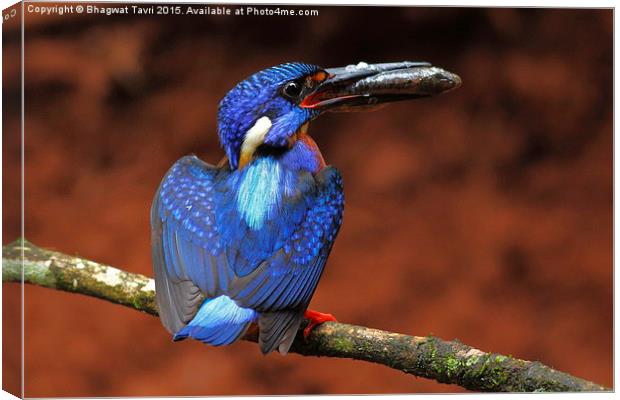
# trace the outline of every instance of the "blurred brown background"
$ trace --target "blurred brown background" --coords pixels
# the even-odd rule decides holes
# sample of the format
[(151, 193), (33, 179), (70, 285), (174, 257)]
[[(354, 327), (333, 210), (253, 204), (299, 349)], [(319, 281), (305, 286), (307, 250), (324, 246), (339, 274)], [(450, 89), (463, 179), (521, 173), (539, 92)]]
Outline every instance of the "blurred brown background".
[[(347, 204), (344, 224), (311, 307), (336, 314), (340, 321), (411, 334), (455, 338), (481, 349), (534, 360), (611, 387), (612, 383), (612, 10), (305, 7), (321, 10), (318, 17), (93, 16), (75, 15), (43, 17), (26, 14), (26, 237), (37, 244), (151, 276), (148, 213), (152, 196), (164, 173), (174, 161), (189, 152), (216, 163), (222, 154), (216, 139), (216, 109), (219, 99), (237, 82), (261, 68), (296, 59), (329, 67), (358, 62), (425, 60), (460, 74), (464, 83), (458, 91), (431, 99), (397, 104), (371, 114), (327, 114), (310, 128), (327, 160), (343, 172)], [(26, 287), (26, 396), (216, 395), (449, 392), (461, 390), (364, 362), (261, 354), (255, 344), (243, 342), (217, 349), (191, 341), (173, 343), (156, 318), (91, 298), (32, 287)], [(17, 135), (5, 140), (5, 164), (17, 169), (19, 144)], [(18, 236), (19, 215), (4, 213), (5, 244)], [(6, 28), (7, 54), (18, 54), (19, 31)], [(19, 94), (19, 81), (8, 81), (3, 89), (6, 96)], [(5, 174), (5, 190), (18, 188), (18, 174)], [(18, 130), (18, 118), (5, 118), (5, 135)], [(4, 289), (17, 292), (16, 284)]]

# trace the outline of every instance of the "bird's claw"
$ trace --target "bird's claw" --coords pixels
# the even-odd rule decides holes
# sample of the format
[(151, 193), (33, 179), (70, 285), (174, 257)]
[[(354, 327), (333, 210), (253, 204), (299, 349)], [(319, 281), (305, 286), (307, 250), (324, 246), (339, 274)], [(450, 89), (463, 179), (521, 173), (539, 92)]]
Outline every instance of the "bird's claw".
[(336, 318), (331, 314), (327, 313), (323, 313), (312, 310), (306, 310), (304, 316), (308, 321), (308, 325), (304, 328), (303, 335), (306, 340), (311, 332), (316, 326), (329, 321), (333, 322), (337, 322)]

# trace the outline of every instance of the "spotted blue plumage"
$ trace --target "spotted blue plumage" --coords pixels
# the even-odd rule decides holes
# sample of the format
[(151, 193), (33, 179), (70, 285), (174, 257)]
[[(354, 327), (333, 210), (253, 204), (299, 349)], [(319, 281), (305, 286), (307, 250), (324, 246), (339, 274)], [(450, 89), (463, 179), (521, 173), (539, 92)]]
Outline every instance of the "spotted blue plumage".
[[(288, 185), (278, 185), (276, 197), (282, 199), (267, 215), (260, 226), (253, 225), (235, 199), (246, 178), (253, 179), (251, 167), (238, 171), (219, 169), (204, 163), (195, 157), (185, 157), (174, 165), (163, 180), (155, 199), (152, 214), (155, 272), (167, 278), (156, 280), (167, 282), (166, 288), (160, 284), (157, 290), (167, 293), (168, 306), (174, 308), (176, 285), (193, 282), (208, 300), (228, 295), (236, 306), (267, 314), (285, 310), (296, 311), (296, 329), (315, 289), (341, 222), (344, 202), (341, 177), (337, 170), (329, 167), (314, 175), (306, 171), (286, 171), (281, 173), (290, 181)], [(193, 319), (201, 302), (197, 301), (186, 314), (192, 317), (186, 320), (179, 318), (165, 322), (173, 334), (178, 332)], [(235, 331), (239, 334), (229, 339), (235, 340), (253, 319), (247, 319)], [(193, 336), (192, 330), (184, 330), (179, 337), (191, 336), (201, 340), (204, 336)], [(227, 344), (229, 341), (207, 341), (212, 344)], [(281, 343), (271, 343), (272, 347)]]
[[(305, 63), (285, 63), (256, 73), (238, 84), (223, 97), (218, 107), (217, 132), (227, 158), (214, 167), (191, 155), (176, 162), (164, 177), (154, 198), (151, 210), (152, 251), (158, 309), (162, 323), (173, 335), (174, 340), (191, 338), (213, 345), (226, 345), (238, 339), (252, 323), (258, 323), (258, 343), (263, 354), (276, 350), (285, 354), (291, 346), (322, 273), (341, 224), (344, 202), (341, 177), (336, 169), (327, 166), (315, 142), (307, 133), (309, 122), (324, 112), (374, 109), (384, 103), (437, 94), (460, 86), (460, 77), (426, 63), (398, 62), (375, 64), (360, 63), (342, 68), (325, 69)], [(308, 330), (323, 319), (310, 312)]]
[[(228, 157), (229, 165), (217, 167), (207, 164), (193, 156), (183, 157), (172, 166), (160, 184), (151, 209), (152, 249), (158, 306), (163, 324), (178, 340), (192, 338), (214, 345), (224, 345), (235, 341), (255, 321), (259, 327), (259, 344), (264, 354), (275, 349), (287, 353), (315, 289), (342, 221), (344, 201), (340, 174), (333, 168), (324, 166), (318, 149), (310, 141), (291, 139), (317, 112), (299, 107), (290, 99), (282, 97), (280, 88), (283, 83), (315, 73), (319, 68), (308, 64), (290, 63), (267, 69), (252, 76), (232, 89), (220, 104), (218, 116), (218, 134)], [(239, 166), (240, 149), (248, 129), (263, 117), (268, 117), (272, 125), (263, 140), (261, 147), (247, 165)]]

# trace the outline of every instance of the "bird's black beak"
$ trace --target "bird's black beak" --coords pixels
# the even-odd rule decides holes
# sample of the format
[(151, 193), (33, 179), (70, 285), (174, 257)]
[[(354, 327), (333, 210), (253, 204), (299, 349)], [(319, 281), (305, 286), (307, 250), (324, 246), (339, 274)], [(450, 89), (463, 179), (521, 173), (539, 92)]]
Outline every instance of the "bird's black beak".
[(356, 65), (350, 65), (346, 67), (326, 69), (327, 78), (315, 87), (301, 102), (300, 107), (318, 109), (322, 111), (357, 111), (363, 109), (373, 108), (391, 102), (431, 96), (458, 88), (462, 84), (459, 76), (425, 62), (405, 62), (394, 63), (368, 64), (361, 62)]

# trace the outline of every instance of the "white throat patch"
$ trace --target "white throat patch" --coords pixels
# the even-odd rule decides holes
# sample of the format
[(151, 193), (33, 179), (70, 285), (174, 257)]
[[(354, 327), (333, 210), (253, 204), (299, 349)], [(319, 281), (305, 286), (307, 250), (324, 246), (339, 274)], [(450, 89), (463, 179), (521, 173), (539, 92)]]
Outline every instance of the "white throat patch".
[(264, 116), (257, 120), (253, 126), (247, 131), (241, 148), (241, 155), (247, 157), (251, 156), (254, 152), (258, 146), (262, 144), (266, 135), (272, 127), (272, 122), (268, 117)]

